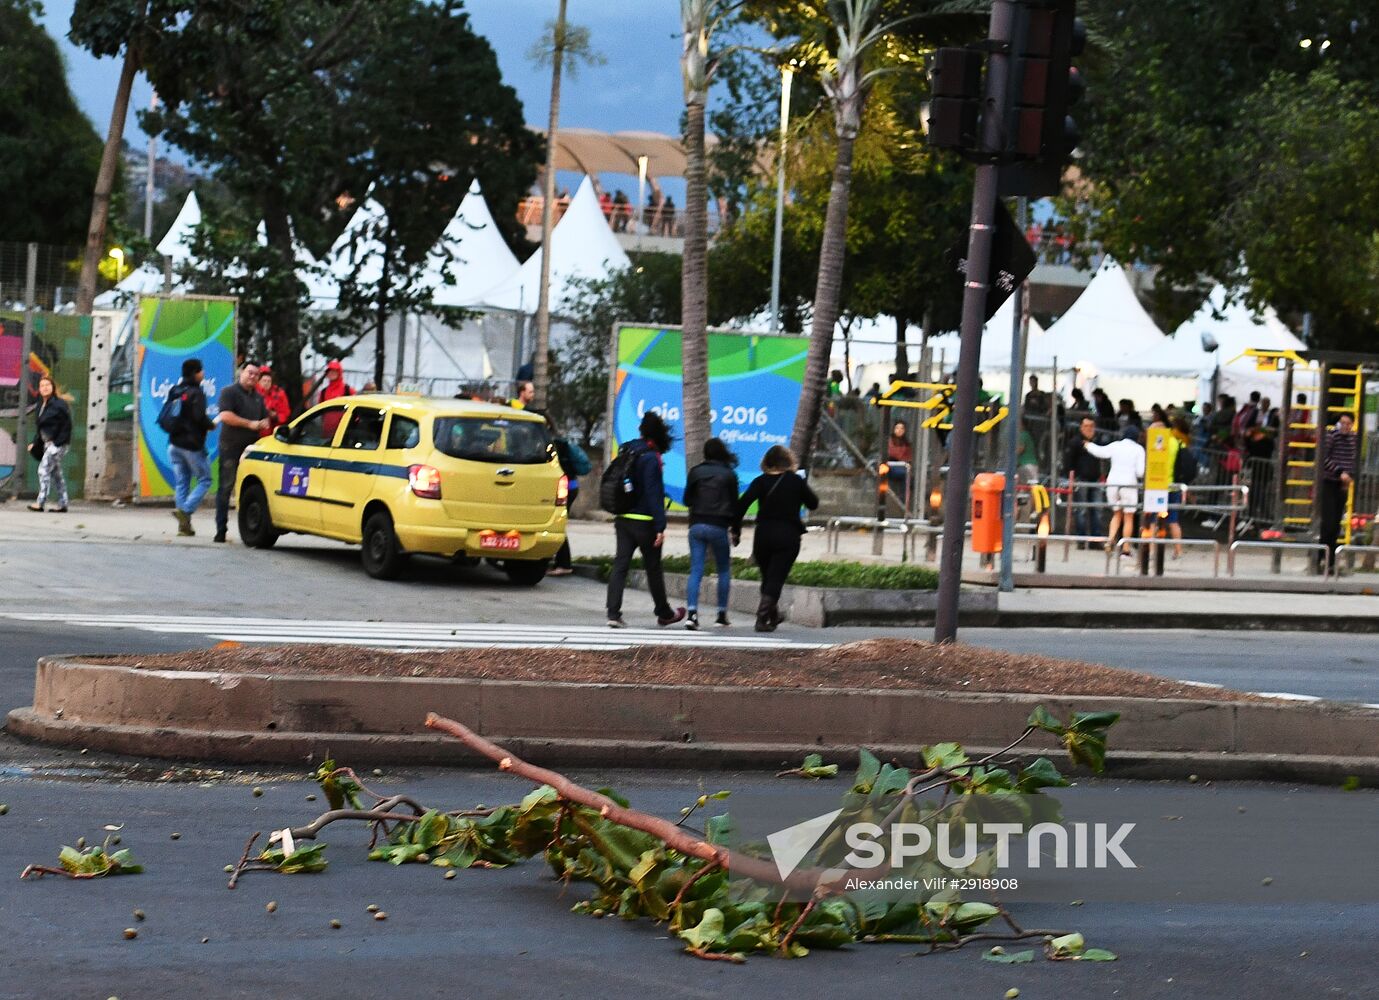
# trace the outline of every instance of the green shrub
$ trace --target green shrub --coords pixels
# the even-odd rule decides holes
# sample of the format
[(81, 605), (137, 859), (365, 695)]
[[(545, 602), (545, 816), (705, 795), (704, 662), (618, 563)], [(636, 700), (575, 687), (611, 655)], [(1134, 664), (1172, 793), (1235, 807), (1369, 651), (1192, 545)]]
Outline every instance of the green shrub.
[[(930, 568), (912, 565), (876, 565), (836, 561), (801, 561), (794, 565), (788, 579), (788, 583), (800, 586), (831, 588), (895, 590), (936, 590), (938, 574)], [(733, 557), (731, 575), (734, 580), (760, 581), (760, 571), (749, 558)], [(664, 557), (661, 564), (666, 573), (688, 574), (690, 566), (689, 556), (677, 555)], [(608, 556), (580, 557), (576, 562), (597, 567), (600, 580), (607, 581), (611, 572), (612, 559)], [(642, 561), (638, 558), (631, 563), (634, 569), (642, 569)], [(711, 559), (705, 573), (714, 574), (716, 570)]]

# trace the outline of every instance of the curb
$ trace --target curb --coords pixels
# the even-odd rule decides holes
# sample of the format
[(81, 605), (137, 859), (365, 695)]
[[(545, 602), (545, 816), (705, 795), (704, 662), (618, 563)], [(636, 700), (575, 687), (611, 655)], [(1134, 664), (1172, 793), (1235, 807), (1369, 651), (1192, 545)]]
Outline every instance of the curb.
[[(627, 767), (776, 767), (798, 763), (805, 753), (826, 752), (847, 760), (860, 744), (886, 755), (914, 758), (921, 746), (951, 739), (970, 747), (1000, 747), (1022, 731), (1031, 709), (1042, 704), (1061, 718), (1075, 711), (1117, 711), (1123, 716), (1112, 734), (1114, 772), (1129, 777), (1207, 776), (1338, 783), (1349, 775), (1379, 779), (1379, 709), (1334, 702), (1255, 701), (1251, 702), (889, 690), (555, 683), (414, 677), (333, 677), (146, 670), (47, 657), (38, 661), (34, 706), (9, 713), (8, 730), (23, 738), (141, 756), (297, 764), (332, 753), (380, 762), (423, 764), (473, 763), (476, 759), (457, 744), (423, 730), (426, 710), (461, 719), (480, 733), (550, 763)], [(1051, 735), (1036, 732), (1025, 745), (1030, 755), (1059, 752)]]

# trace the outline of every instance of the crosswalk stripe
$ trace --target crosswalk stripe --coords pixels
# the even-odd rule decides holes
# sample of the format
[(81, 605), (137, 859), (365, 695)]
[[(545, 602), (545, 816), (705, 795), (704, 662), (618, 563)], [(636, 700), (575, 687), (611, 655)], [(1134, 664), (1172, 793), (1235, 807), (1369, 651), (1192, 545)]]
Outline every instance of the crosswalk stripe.
[(505, 623), (366, 622), (342, 620), (304, 620), (208, 616), (92, 615), (8, 612), (2, 616), (13, 620), (52, 622), (95, 628), (130, 628), (168, 634), (196, 634), (224, 640), (256, 644), (282, 644), (339, 645), (410, 650), (463, 648), (619, 650), (641, 645), (700, 647), (751, 650), (823, 648), (831, 644), (800, 642), (773, 636), (737, 635), (714, 631), (692, 631), (681, 628), (612, 630), (598, 626), (520, 625)]

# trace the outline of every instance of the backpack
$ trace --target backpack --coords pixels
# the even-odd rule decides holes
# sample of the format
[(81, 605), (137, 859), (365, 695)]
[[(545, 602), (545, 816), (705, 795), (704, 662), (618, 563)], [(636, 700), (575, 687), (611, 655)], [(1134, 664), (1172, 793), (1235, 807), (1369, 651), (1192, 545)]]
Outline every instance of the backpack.
[(604, 470), (600, 483), (599, 496), (600, 508), (609, 514), (620, 515), (633, 511), (637, 497), (637, 488), (633, 473), (636, 459), (641, 453), (642, 449), (634, 445), (620, 449)]
[(167, 433), (171, 434), (178, 430), (182, 423), (182, 415), (183, 403), (186, 397), (186, 392), (175, 393), (170, 390), (156, 419), (157, 425)]
[(567, 439), (565, 443), (568, 450), (568, 456), (571, 467), (575, 476), (583, 476), (589, 474), (592, 469), (592, 464), (586, 452), (576, 443)]
[(1194, 482), (1198, 474), (1198, 465), (1196, 460), (1187, 448), (1180, 448), (1175, 457), (1173, 471), (1173, 477), (1175, 482), (1188, 486)]

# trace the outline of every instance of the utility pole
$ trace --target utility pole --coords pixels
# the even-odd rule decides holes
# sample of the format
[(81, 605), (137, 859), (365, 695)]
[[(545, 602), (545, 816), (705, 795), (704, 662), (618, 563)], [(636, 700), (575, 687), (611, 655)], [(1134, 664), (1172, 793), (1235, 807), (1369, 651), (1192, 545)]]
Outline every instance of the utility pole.
[(780, 132), (777, 171), (777, 187), (774, 226), (771, 289), (771, 332), (776, 335), (780, 329), (780, 295), (783, 231), (783, 212), (786, 188), (785, 172), (792, 85), (794, 70), (793, 63), (782, 68), (782, 87), (780, 107)]
[[(157, 155), (157, 140), (155, 135), (150, 135), (148, 139), (146, 171), (144, 217), (144, 225), (143, 232), (146, 239), (151, 240), (153, 232), (153, 209)], [(151, 100), (150, 110), (155, 111), (159, 100), (155, 92)]]
[(566, 45), (566, 26), (567, 0), (559, 0), (558, 13), (553, 32), (551, 57), (552, 71), (545, 171), (543, 182), (541, 269), (535, 333), (535, 355), (533, 363), (534, 407), (544, 410), (547, 405), (550, 313), (551, 237), (554, 221), (554, 205), (556, 186), (556, 155), (562, 68)]
[[(942, 542), (938, 598), (935, 620), (935, 642), (944, 643), (956, 642), (962, 561), (968, 512), (981, 334), (984, 323), (994, 231), (999, 168), (995, 162), (985, 162), (976, 167), (964, 288), (959, 359), (945, 499), (945, 529)], [(1010, 0), (994, 0), (990, 24), (990, 42), (981, 140), (983, 150), (1001, 150), (1008, 99), (1009, 52), (1014, 30), (1015, 4)]]

